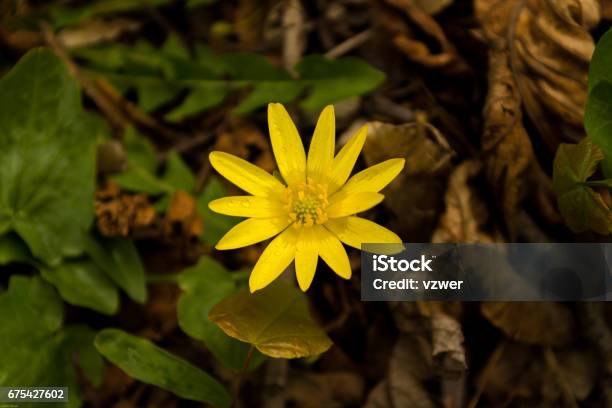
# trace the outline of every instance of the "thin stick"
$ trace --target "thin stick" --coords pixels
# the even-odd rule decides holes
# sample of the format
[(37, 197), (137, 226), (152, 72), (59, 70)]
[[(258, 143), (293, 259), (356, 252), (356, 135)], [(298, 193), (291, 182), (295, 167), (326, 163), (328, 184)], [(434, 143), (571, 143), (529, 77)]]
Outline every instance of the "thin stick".
[(327, 58), (334, 59), (339, 57), (345, 54), (362, 45), (370, 39), (372, 35), (372, 29), (367, 29), (349, 38), (328, 51), (324, 54)]
[(59, 58), (65, 63), (69, 70), (81, 84), (85, 92), (96, 104), (108, 119), (112, 123), (116, 126), (121, 128), (125, 126), (127, 122), (125, 115), (119, 110), (108, 100), (91, 79), (81, 73), (78, 67), (71, 58), (61, 42), (55, 35), (51, 27), (48, 23), (44, 22), (41, 26), (42, 35), (46, 42), (55, 54)]

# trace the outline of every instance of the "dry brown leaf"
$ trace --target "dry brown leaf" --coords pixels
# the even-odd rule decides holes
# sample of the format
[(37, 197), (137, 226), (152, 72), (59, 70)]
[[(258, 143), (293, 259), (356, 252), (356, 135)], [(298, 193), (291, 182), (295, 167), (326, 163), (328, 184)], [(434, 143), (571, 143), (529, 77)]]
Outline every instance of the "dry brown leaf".
[(509, 66), (507, 53), (503, 50), (489, 50), (489, 68), (488, 79), (489, 89), (484, 110), (484, 124), (482, 140), (482, 148), (485, 154), (485, 172), (488, 180), (493, 189), (504, 218), (505, 225), (512, 240), (516, 235), (514, 220), (518, 212), (519, 207), (531, 187), (533, 176), (539, 169), (533, 151), (531, 142), (523, 126), (522, 121), (520, 98), (517, 87)]
[(276, 167), (275, 161), (266, 136), (255, 126), (248, 122), (240, 120), (235, 120), (228, 131), (220, 134), (212, 150), (217, 150), (227, 152), (248, 160), (258, 166), (271, 173)]
[(446, 209), (439, 222), (431, 238), (431, 242), (438, 243), (481, 243), (494, 242), (500, 238), (494, 239), (489, 233), (482, 231), (489, 218), (486, 202), (478, 195), (478, 191), (469, 184), (470, 180), (476, 176), (482, 170), (482, 164), (475, 160), (468, 160), (457, 166), (450, 175), (445, 200)]
[[(554, 407), (567, 406), (567, 400), (582, 401), (586, 399), (593, 389), (597, 375), (597, 368), (591, 353), (585, 350), (569, 349), (561, 349), (554, 351), (512, 342), (502, 342), (491, 356), (485, 367), (478, 376), (477, 382), (479, 387), (484, 391), (485, 400), (492, 406), (496, 406), (506, 401), (509, 395), (513, 395), (517, 405), (526, 404), (530, 401), (537, 401), (538, 406)], [(546, 356), (554, 352), (555, 367), (551, 367)]]
[(350, 372), (327, 372), (323, 373), (303, 373), (290, 377), (284, 392), (286, 401), (288, 405), (298, 408), (310, 408), (340, 406), (358, 406), (362, 400), (365, 387), (364, 380), (361, 376), (356, 373)]
[(384, 203), (401, 218), (396, 216), (398, 225), (391, 226), (406, 240), (417, 242), (428, 242), (442, 208), (442, 198), (450, 168), (451, 150), (435, 128), (425, 123), (411, 123), (396, 126), (372, 121), (369, 125), (368, 139), (364, 148), (364, 158), (368, 166), (375, 164), (394, 157), (405, 157), (407, 165), (403, 171), (383, 192), (386, 197)]
[(461, 303), (455, 302), (417, 302), (413, 303), (399, 302), (393, 306), (393, 314), (398, 328), (403, 332), (419, 338), (417, 341), (419, 350), (414, 352), (420, 356), (414, 358), (427, 359), (416, 365), (427, 371), (420, 371), (418, 377), (424, 379), (435, 374), (443, 378), (454, 379), (460, 378), (467, 368), (467, 361), (463, 344), (464, 338), (461, 326), (457, 319), (462, 313)]
[(154, 226), (156, 221), (156, 212), (149, 202), (147, 197), (142, 194), (128, 194), (121, 191), (118, 185), (112, 182), (108, 182), (104, 188), (96, 191), (94, 206), (97, 218), (97, 222), (98, 228), (103, 235), (108, 236), (122, 236), (126, 237), (132, 235), (134, 230), (150, 228)]
[(458, 53), (440, 26), (422, 5), (426, 1), (410, 0), (384, 0), (387, 4), (403, 11), (411, 23), (415, 25), (431, 39), (436, 42), (436, 47), (431, 47), (423, 38), (416, 38), (417, 34), (391, 11), (381, 11), (379, 20), (382, 26), (389, 30), (394, 45), (409, 59), (428, 68), (437, 69), (444, 69), (446, 73), (464, 73), (469, 71), (469, 67)]
[(551, 151), (555, 151), (560, 142), (576, 142), (584, 136), (583, 117), (587, 93), (587, 82), (588, 66), (594, 47), (594, 40), (588, 31), (598, 24), (602, 15), (599, 0), (527, 0), (523, 1), (505, 0), (475, 0), (475, 10), (489, 40), (507, 42), (507, 46), (513, 78), (516, 82), (526, 112)]
[(427, 349), (431, 350), (427, 342), (420, 336), (402, 335), (394, 347), (390, 362), (388, 377), (375, 387), (368, 397), (365, 408), (399, 407), (432, 408), (437, 407), (422, 383), (424, 373), (428, 375), (427, 368), (432, 362), (427, 360), (429, 354)]
[(549, 302), (483, 302), (481, 306), (481, 312), (489, 321), (511, 339), (529, 344), (548, 346), (560, 346), (568, 344), (573, 340), (575, 332), (575, 321), (571, 312), (564, 304)]

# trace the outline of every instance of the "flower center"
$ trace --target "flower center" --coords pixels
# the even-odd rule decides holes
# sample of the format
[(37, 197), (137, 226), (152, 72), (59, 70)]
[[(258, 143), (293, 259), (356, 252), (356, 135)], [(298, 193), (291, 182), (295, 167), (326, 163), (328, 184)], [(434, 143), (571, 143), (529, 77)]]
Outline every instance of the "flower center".
[(327, 193), (327, 186), (322, 184), (314, 183), (310, 180), (305, 183), (301, 183), (287, 187), (285, 191), (285, 208), (294, 224), (294, 227), (311, 226), (324, 223), (327, 219), (326, 208), (328, 206)]

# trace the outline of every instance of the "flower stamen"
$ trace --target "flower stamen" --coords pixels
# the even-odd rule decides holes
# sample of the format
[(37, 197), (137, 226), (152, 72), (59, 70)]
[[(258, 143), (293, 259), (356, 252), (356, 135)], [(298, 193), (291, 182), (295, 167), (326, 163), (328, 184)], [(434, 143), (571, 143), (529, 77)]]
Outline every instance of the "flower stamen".
[(327, 221), (326, 209), (328, 205), (327, 192), (327, 186), (322, 184), (316, 183), (309, 179), (306, 183), (301, 183), (290, 186), (286, 188), (284, 197), (285, 207), (289, 217), (292, 221), (295, 228), (306, 227), (310, 227), (316, 224), (322, 224)]

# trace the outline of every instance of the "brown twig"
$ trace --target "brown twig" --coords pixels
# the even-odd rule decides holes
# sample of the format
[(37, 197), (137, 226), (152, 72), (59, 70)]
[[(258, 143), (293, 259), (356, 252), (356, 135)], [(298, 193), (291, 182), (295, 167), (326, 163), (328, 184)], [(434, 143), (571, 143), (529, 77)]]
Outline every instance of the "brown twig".
[(98, 88), (92, 80), (83, 74), (74, 62), (59, 39), (55, 35), (51, 27), (48, 23), (44, 22), (41, 25), (41, 31), (45, 41), (56, 55), (65, 63), (69, 70), (79, 82), (83, 88), (85, 92), (96, 104), (113, 125), (117, 127), (125, 127), (127, 120), (125, 116), (110, 102)]

